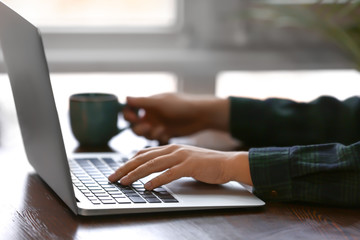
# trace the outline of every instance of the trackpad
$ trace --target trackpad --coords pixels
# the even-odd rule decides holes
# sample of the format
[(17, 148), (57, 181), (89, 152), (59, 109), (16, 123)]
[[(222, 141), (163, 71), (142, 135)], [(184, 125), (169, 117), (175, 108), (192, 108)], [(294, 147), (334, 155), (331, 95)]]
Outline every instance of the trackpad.
[[(239, 203), (239, 200), (250, 199), (257, 198), (240, 184), (236, 182), (231, 182), (224, 184), (207, 184), (193, 179), (189, 177), (184, 177), (165, 185), (174, 195), (185, 201), (190, 200), (194, 201), (194, 198), (202, 199), (202, 204), (205, 198), (207, 202), (220, 202), (223, 204), (227, 202), (229, 204)], [(145, 182), (150, 180), (158, 174), (153, 174), (143, 179)]]

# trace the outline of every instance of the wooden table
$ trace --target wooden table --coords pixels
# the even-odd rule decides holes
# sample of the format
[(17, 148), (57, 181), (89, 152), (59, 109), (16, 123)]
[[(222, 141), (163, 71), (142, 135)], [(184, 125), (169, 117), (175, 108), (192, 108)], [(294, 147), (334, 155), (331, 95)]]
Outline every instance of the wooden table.
[(0, 239), (153, 239), (290, 239), (294, 238), (301, 239), (360, 239), (360, 214), (359, 209), (344, 209), (301, 204), (269, 203), (263, 208), (199, 211), (143, 214), (97, 217), (87, 217), (75, 216), (67, 207), (38, 176), (27, 163), (24, 156), (15, 152), (14, 148), (7, 152), (2, 149), (0, 157), (4, 164), (0, 175), (0, 179), (3, 183), (0, 205), (1, 210), (0, 219)]
[[(65, 205), (39, 177), (27, 162), (22, 145), (19, 129), (15, 118), (4, 111), (0, 111), (0, 158), (2, 165), (0, 177), (2, 184), (0, 203), (0, 239), (199, 239), (331, 239), (360, 239), (360, 209), (326, 207), (315, 205), (288, 203), (267, 203), (265, 207), (245, 209), (215, 210), (125, 215), (118, 216), (84, 217), (74, 215)], [(121, 147), (121, 138), (132, 133), (125, 133), (113, 141), (112, 148)]]

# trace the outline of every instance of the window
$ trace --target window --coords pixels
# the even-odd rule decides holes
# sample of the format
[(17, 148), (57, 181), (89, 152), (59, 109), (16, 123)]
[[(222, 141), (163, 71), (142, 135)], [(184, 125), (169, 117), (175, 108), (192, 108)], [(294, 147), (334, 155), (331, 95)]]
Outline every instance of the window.
[[(167, 72), (176, 76), (179, 91), (195, 93), (215, 93), (215, 84), (218, 73), (223, 71), (301, 69), (334, 68), (348, 68), (353, 66), (344, 54), (307, 31), (303, 32), (293, 28), (282, 30), (244, 18), (241, 13), (247, 12), (254, 3), (264, 2), (272, 4), (308, 3), (316, 0), (198, 0), (52, 0), (3, 0), (13, 8), (40, 27), (44, 42), (45, 50), (51, 73), (98, 72)], [(338, 3), (346, 0), (323, 0), (322, 3), (334, 2)], [(0, 71), (4, 70), (0, 55)]]
[(149, 1), (145, 0), (82, 0), (77, 1), (67, 0), (4, 0), (3, 2), (15, 9), (34, 24), (40, 27), (60, 28), (87, 27), (121, 27), (125, 28), (150, 27), (167, 27), (175, 24), (176, 18), (176, 0), (153, 0)]
[[(217, 80), (216, 95), (220, 97), (236, 96), (263, 99), (274, 97), (290, 99), (303, 102), (311, 101), (320, 96), (332, 96), (340, 100), (344, 100), (350, 97), (359, 95), (358, 90), (360, 87), (360, 73), (355, 70), (332, 70), (325, 70), (275, 71), (229, 71), (220, 73)], [(340, 89), (339, 86), (348, 86)]]
[[(70, 60), (77, 56), (88, 54), (98, 56), (100, 51), (102, 56), (107, 51), (112, 52), (122, 49), (129, 49), (150, 48), (168, 46), (173, 46), (177, 36), (177, 30), (181, 22), (181, 0), (92, 0), (82, 0), (78, 1), (64, 0), (54, 0), (50, 1), (42, 0), (5, 0), (4, 2), (39, 28), (42, 34), (47, 55), (51, 66), (53, 62), (65, 61)], [(59, 58), (59, 51), (61, 54), (61, 60), (55, 58)]]

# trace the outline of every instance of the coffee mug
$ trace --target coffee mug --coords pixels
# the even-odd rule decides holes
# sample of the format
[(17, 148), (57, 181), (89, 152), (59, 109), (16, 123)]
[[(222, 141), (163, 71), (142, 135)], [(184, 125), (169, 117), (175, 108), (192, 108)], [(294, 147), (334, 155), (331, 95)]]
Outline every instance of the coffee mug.
[(72, 132), (80, 144), (80, 146), (87, 146), (96, 147), (107, 146), (110, 139), (125, 129), (118, 128), (118, 116), (124, 108), (125, 104), (120, 103), (115, 95), (103, 93), (80, 93), (70, 96), (70, 120)]

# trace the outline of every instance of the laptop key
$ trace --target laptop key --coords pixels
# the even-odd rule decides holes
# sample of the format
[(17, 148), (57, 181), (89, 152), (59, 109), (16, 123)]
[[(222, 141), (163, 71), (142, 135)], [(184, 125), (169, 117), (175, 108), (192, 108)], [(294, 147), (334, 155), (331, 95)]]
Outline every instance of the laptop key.
[(153, 189), (154, 192), (167, 192), (164, 188), (160, 187)]
[(174, 202), (178, 202), (170, 193), (166, 192), (154, 192), (156, 196), (160, 198), (163, 201), (167, 203)]
[(141, 197), (136, 193), (131, 193), (129, 194), (124, 194), (128, 197)]
[(100, 201), (104, 204), (116, 204), (116, 201), (113, 199), (109, 200), (102, 200)]
[(178, 203), (178, 200), (174, 198), (170, 199), (163, 199), (161, 200), (165, 203)]
[(129, 196), (128, 198), (134, 203), (146, 203), (146, 201), (140, 197), (133, 197)]
[(107, 197), (107, 198), (111, 196), (107, 194), (95, 194), (95, 196), (99, 198), (103, 198)]
[(174, 198), (172, 195), (167, 192), (154, 192), (156, 196), (157, 195), (159, 198), (163, 199), (164, 198)]
[(121, 191), (114, 189), (104, 189), (107, 193), (108, 194), (119, 192), (121, 193)]
[(95, 183), (85, 183), (84, 182), (85, 186), (90, 187), (95, 187), (99, 186)]
[(103, 189), (98, 186), (91, 186), (87, 188), (94, 192), (95, 191), (103, 191)]
[(108, 195), (106, 191), (102, 190), (98, 190), (100, 191), (92, 191), (93, 194), (98, 195)]
[(101, 201), (99, 199), (95, 198), (89, 198), (89, 200), (93, 203), (99, 203), (100, 205)]
[(116, 196), (117, 197), (122, 196), (126, 196), (124, 194), (120, 192), (116, 192), (112, 193), (110, 192), (109, 194), (114, 197)]
[(161, 201), (157, 198), (146, 198), (145, 196), (145, 200), (150, 203), (161, 203)]
[(116, 202), (120, 204), (129, 204), (132, 202), (127, 198), (115, 198)]
[(110, 197), (98, 197), (101, 201), (109, 200), (109, 201), (114, 199)]

